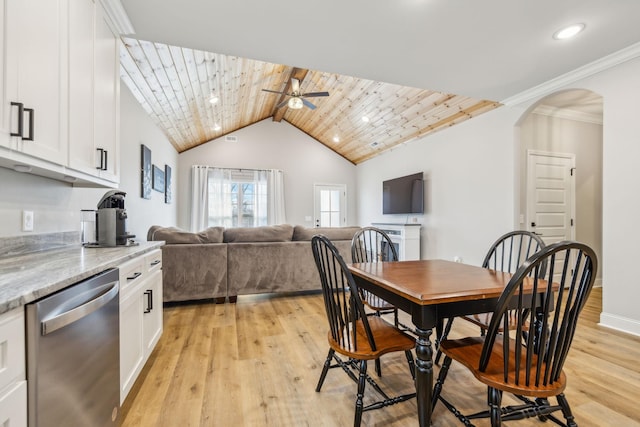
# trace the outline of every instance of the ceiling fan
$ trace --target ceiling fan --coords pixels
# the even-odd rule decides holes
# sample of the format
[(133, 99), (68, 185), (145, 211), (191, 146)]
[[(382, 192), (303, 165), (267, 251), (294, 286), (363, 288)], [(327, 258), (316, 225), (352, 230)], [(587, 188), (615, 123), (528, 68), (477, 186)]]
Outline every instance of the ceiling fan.
[(329, 96), (329, 92), (318, 92), (300, 93), (300, 84), (299, 80), (295, 78), (291, 78), (291, 93), (282, 92), (266, 89), (262, 89), (262, 91), (280, 94), (290, 97), (279, 103), (276, 107), (277, 110), (285, 105), (292, 109), (301, 109), (304, 105), (312, 110), (316, 108), (316, 106), (305, 98), (316, 97), (324, 97)]

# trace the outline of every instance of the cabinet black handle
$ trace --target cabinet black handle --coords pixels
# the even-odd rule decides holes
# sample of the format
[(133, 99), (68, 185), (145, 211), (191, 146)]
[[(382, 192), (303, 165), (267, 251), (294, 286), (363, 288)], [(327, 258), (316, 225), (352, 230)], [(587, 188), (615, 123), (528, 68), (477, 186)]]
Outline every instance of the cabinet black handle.
[(108, 154), (107, 150), (100, 148), (95, 149), (100, 152), (100, 166), (97, 166), (96, 169), (101, 170), (107, 170), (107, 166)]
[(34, 120), (35, 112), (33, 108), (24, 108), (24, 111), (29, 113), (29, 137), (26, 137), (22, 136), (22, 140), (30, 141), (34, 141)]
[(128, 276), (127, 279), (128, 280), (133, 280), (140, 276), (143, 273), (139, 272), (135, 272), (132, 276)]
[(151, 265), (149, 266), (154, 266), (159, 264), (162, 261), (160, 260), (155, 260), (149, 264)]
[(147, 306), (144, 311), (145, 314), (149, 313), (152, 311), (153, 307), (153, 290), (148, 290), (143, 293), (147, 296)]
[(18, 108), (18, 129), (17, 133), (10, 132), (10, 136), (15, 136), (22, 137), (23, 131), (23, 121), (24, 107), (23, 103), (15, 102), (11, 102), (11, 106), (17, 106)]

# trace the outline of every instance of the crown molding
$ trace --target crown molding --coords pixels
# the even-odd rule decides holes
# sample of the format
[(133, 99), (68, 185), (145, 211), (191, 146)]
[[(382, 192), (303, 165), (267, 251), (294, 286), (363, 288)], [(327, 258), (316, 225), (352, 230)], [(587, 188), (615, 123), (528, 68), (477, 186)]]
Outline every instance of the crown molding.
[(571, 71), (499, 102), (506, 106), (512, 106), (520, 104), (530, 100), (539, 98), (545, 95), (552, 93), (573, 83), (580, 80), (630, 60), (640, 57), (640, 42), (639, 42)]
[(135, 31), (123, 6), (120, 0), (100, 0), (101, 3), (106, 14), (110, 19), (116, 31), (121, 35), (128, 35), (135, 34)]
[(578, 121), (602, 125), (603, 123), (602, 115), (594, 114), (563, 108), (554, 107), (546, 105), (539, 105), (531, 112), (534, 114), (544, 115), (556, 118)]

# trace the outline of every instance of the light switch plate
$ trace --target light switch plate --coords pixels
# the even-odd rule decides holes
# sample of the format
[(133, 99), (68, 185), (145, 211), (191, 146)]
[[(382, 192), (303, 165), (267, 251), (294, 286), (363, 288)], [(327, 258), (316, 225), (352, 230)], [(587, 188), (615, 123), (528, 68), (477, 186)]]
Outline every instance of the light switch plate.
[(22, 214), (22, 231), (33, 231), (34, 227), (34, 212), (32, 211), (28, 211), (24, 210)]

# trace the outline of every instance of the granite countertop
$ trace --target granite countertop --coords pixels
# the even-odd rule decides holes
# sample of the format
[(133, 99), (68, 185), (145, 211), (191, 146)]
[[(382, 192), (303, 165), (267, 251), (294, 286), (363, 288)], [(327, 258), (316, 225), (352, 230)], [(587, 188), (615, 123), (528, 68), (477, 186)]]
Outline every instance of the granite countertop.
[(0, 257), (0, 314), (29, 303), (110, 268), (116, 267), (130, 259), (160, 247), (165, 243), (159, 240), (150, 242), (142, 242), (134, 246), (122, 246), (106, 248), (85, 248), (78, 244), (43, 251)]

